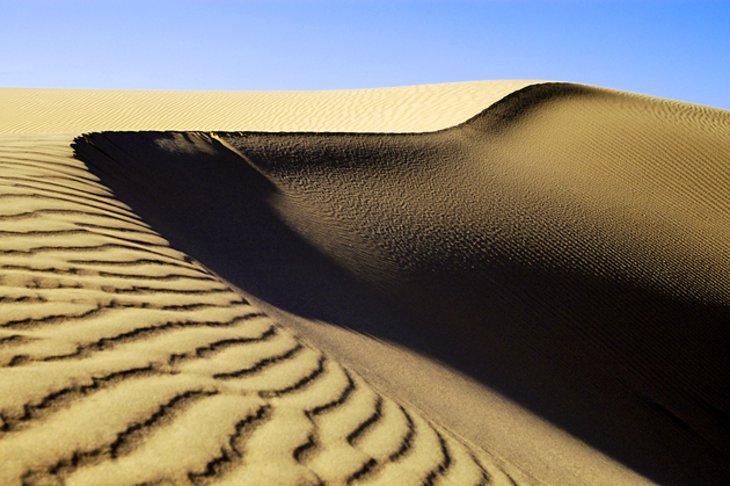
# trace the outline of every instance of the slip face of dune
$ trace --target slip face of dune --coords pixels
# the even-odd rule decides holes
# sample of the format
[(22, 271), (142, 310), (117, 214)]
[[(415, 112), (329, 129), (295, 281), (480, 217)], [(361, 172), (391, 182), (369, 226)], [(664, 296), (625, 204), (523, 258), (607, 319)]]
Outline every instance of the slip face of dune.
[(378, 392), (358, 375), (295, 336), (196, 261), (172, 247), (93, 176), (81, 161), (74, 159), (66, 136), (1, 136), (0, 258), (0, 483), (4, 484), (206, 484), (217, 482), (236, 484), (509, 484), (512, 479), (481, 450), (468, 445), (416, 411)]
[[(221, 136), (278, 187), (277, 212), (305, 239), (404, 308), (407, 318), (394, 327), (373, 325), (359, 330), (418, 349), (450, 364), (498, 390), (636, 470), (661, 483), (722, 482), (729, 480), (728, 365), (730, 298), (730, 116), (725, 112), (590, 88), (558, 84), (533, 86), (512, 94), (462, 126), (432, 134), (390, 135), (241, 134)], [(450, 424), (474, 441), (473, 428)]]

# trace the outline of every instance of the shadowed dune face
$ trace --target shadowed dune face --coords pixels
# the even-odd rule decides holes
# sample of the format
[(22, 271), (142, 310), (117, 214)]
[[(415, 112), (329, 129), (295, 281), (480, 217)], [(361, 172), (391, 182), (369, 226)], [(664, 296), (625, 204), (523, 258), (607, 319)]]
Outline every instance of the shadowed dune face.
[(525, 405), (542, 416), (650, 478), (666, 484), (713, 483), (730, 480), (728, 366), (730, 288), (730, 113), (573, 85), (551, 84), (531, 86), (512, 94), (469, 121), (452, 129), (420, 134), (279, 133), (95, 133), (76, 140), (76, 153), (101, 179), (174, 245), (252, 295), (293, 313), (338, 324), (404, 345), (448, 364)]
[[(352, 485), (435, 484), (516, 484), (522, 476), (479, 448), (467, 443), (408, 405), (400, 403), (372, 387), (366, 379), (300, 338), (188, 255), (173, 248), (93, 176), (82, 162), (73, 158), (68, 134), (36, 134), (28, 136), (0, 135), (0, 469), (0, 484), (120, 484)], [(188, 152), (210, 152), (204, 145), (188, 144)]]

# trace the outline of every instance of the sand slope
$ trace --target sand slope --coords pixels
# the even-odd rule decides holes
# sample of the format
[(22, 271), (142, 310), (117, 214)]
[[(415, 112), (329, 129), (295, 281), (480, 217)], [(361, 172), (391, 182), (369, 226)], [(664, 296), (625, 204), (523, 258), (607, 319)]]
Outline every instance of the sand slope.
[[(390, 300), (407, 306), (398, 326), (371, 326), (358, 329), (433, 355), (513, 398), (601, 450), (661, 483), (724, 482), (730, 479), (728, 365), (730, 302), (730, 117), (726, 112), (579, 86), (547, 84), (528, 87), (504, 99), (461, 127), (423, 135), (291, 135), (241, 134), (222, 137), (270, 179), (280, 193), (274, 205), (285, 220), (315, 246)], [(458, 427), (463, 434), (477, 440), (470, 427)]]
[(406, 87), (359, 90), (296, 92), (259, 92), (135, 91), (52, 89), (0, 89), (2, 112), (0, 116), (0, 133), (68, 132), (73, 133), (114, 130), (194, 130), (337, 131), (404, 132), (434, 130), (460, 123), (511, 92), (532, 83), (528, 81), (483, 81)]
[[(135, 483), (147, 482), (261, 484), (327, 483), (430, 484), (543, 483), (554, 484), (719, 484), (730, 481), (728, 366), (730, 307), (730, 114), (723, 111), (565, 83), (494, 82), (338, 93), (211, 94), (2, 90), (0, 104), (6, 107), (1, 148), (0, 388), (0, 477), (4, 482)], [(78, 131), (116, 130), (79, 136)]]
[(471, 448), (418, 413), (373, 390), (360, 376), (294, 336), (195, 261), (176, 250), (114, 197), (74, 158), (65, 137), (29, 136), (17, 138), (3, 137), (0, 153), (3, 169), (0, 201), (2, 286), (0, 336), (0, 483), (44, 484), (59, 479), (69, 484), (209, 483), (220, 480), (233, 484), (347, 483), (416, 484), (444, 481), (476, 484), (491, 481), (509, 483), (509, 478), (480, 450)]

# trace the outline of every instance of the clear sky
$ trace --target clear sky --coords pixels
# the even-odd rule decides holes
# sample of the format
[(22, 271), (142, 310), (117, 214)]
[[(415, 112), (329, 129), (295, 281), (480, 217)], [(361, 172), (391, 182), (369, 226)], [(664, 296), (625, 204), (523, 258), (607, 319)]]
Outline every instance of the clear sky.
[(375, 87), (487, 79), (543, 79), (580, 82), (644, 93), (730, 109), (730, 0), (438, 0), (143, 0), (0, 0), (0, 87), (48, 87), (225, 90), (300, 90)]

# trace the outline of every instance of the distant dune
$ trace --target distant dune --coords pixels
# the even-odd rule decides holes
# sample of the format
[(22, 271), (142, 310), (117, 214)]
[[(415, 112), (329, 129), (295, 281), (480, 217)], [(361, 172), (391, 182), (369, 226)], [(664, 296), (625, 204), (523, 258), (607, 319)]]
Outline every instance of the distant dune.
[(517, 484), (722, 484), (730, 482), (730, 331), (730, 112), (576, 84), (500, 81), (337, 92), (220, 93), (1, 89), (0, 98), (0, 483), (5, 484)]
[(277, 131), (330, 131), (405, 132), (434, 130), (451, 126), (466, 120), (509, 93), (532, 83), (528, 81), (484, 81), (474, 82), (360, 90), (289, 92), (120, 91), (105, 90), (43, 89), (0, 89), (3, 111), (0, 117), (0, 133), (81, 132), (119, 130), (235, 131), (242, 130)]

